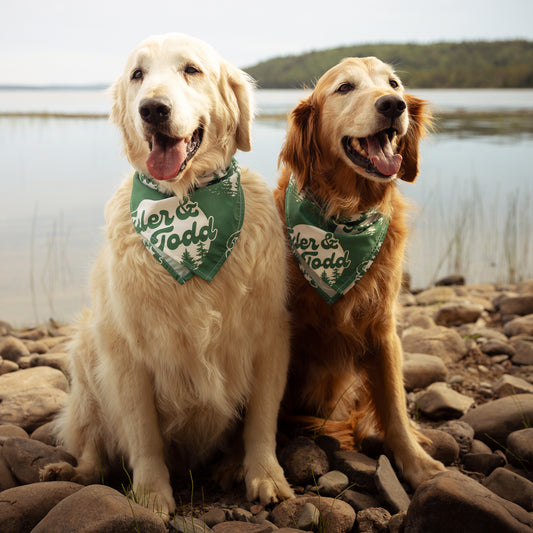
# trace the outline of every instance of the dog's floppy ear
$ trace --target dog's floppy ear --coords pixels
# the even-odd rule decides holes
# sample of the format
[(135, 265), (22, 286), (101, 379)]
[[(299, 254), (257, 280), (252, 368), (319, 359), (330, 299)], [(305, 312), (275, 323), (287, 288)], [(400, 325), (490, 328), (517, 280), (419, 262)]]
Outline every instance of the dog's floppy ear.
[(304, 99), (294, 108), (289, 117), (287, 135), (280, 153), (278, 164), (283, 164), (291, 170), (297, 182), (299, 188), (303, 187), (310, 178), (316, 165), (317, 157), (319, 151), (317, 138), (318, 114), (317, 106), (311, 96)]
[(432, 124), (432, 119), (429, 111), (427, 102), (412, 95), (406, 94), (404, 98), (407, 104), (409, 115), (409, 125), (407, 133), (400, 142), (399, 151), (403, 158), (399, 176), (403, 180), (409, 182), (413, 182), (417, 177), (419, 170), (418, 166), (419, 156), (419, 143), (421, 139)]
[(251, 151), (251, 129), (254, 112), (253, 96), (252, 92), (254, 87), (254, 83), (251, 77), (243, 71), (226, 62), (223, 70), (225, 73), (221, 88), (222, 93), (230, 111), (237, 123), (236, 136), (237, 148), (243, 151)]

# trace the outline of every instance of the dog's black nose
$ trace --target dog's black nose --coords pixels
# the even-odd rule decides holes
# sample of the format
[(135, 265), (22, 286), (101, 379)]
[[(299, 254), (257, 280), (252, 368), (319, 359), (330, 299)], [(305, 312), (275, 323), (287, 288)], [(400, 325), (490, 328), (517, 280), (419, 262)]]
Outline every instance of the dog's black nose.
[(141, 101), (139, 107), (139, 113), (142, 119), (146, 122), (153, 125), (161, 124), (167, 121), (170, 117), (172, 108), (170, 100), (164, 97), (155, 97), (151, 98), (147, 98)]
[(406, 108), (406, 104), (404, 100), (400, 97), (396, 95), (386, 95), (381, 97), (376, 101), (375, 106), (378, 112), (388, 118), (393, 119), (399, 116), (403, 113)]

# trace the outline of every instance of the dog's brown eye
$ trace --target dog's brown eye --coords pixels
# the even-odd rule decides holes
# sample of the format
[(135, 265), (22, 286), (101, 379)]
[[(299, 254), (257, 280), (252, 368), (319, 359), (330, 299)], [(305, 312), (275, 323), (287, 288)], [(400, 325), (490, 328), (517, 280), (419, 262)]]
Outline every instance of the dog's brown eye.
[(390, 79), (389, 82), (390, 86), (394, 89), (397, 89), (399, 86), (398, 82), (396, 80), (392, 79)]
[(336, 92), (341, 94), (345, 94), (354, 90), (355, 86), (351, 83), (343, 83), (337, 88)]
[(137, 69), (133, 71), (131, 77), (132, 80), (139, 80), (143, 78), (143, 72), (141, 69)]
[(184, 70), (185, 73), (191, 75), (198, 74), (202, 72), (198, 69), (198, 68), (193, 65), (187, 65)]

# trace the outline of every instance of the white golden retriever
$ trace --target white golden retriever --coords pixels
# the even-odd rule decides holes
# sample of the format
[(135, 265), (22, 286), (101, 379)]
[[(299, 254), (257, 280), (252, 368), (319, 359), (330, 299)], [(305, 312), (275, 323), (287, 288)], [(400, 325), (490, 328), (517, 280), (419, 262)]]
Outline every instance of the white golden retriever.
[[(174, 229), (172, 220), (186, 220), (204, 208), (196, 203), (191, 191), (209, 191), (213, 183), (225, 184), (220, 177), (229, 166), (234, 174), (228, 189), (237, 190), (232, 159), (237, 149), (250, 150), (251, 104), (251, 83), (245, 74), (220, 58), (214, 50), (203, 42), (177, 33), (149, 38), (132, 51), (123, 73), (111, 89), (114, 99), (111, 116), (123, 135), (125, 152), (136, 173), (125, 180), (106, 207), (107, 241), (94, 266), (91, 281), (92, 311), (85, 314), (71, 348), (72, 384), (68, 403), (58, 420), (59, 437), (78, 460), (77, 468), (63, 463), (51, 464), (42, 471), (41, 479), (69, 479), (86, 484), (100, 480), (101, 466), (126, 459), (133, 472), (134, 491), (148, 499), (144, 504), (167, 514), (175, 509), (169, 471), (174, 464), (189, 466), (204, 459), (226, 440), (244, 410), (244, 456), (242, 464), (248, 499), (265, 503), (293, 495), (274, 453), (278, 410), (285, 384), (289, 353), (288, 318), (285, 305), (286, 253), (282, 228), (269, 189), (258, 176), (244, 169), (240, 178), (245, 201), (235, 206), (236, 193), (221, 201), (216, 192), (215, 206), (229, 204), (231, 224), (244, 215), (240, 234), (231, 227), (211, 282), (195, 274), (190, 278), (191, 253), (200, 255), (215, 244), (217, 211), (196, 219), (184, 230)], [(133, 185), (141, 173), (174, 209), (141, 215), (130, 212)], [(151, 246), (166, 237), (170, 249), (181, 253), (173, 275), (166, 269), (177, 257), (155, 260)], [(184, 252), (180, 245), (193, 243), (193, 247)], [(140, 229), (149, 231), (141, 238)]]

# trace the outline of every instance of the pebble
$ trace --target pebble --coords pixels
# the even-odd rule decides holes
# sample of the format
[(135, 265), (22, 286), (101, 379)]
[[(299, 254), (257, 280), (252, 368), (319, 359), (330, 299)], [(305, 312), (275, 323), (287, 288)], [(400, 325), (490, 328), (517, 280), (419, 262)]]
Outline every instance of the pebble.
[(533, 393), (533, 384), (530, 383), (519, 377), (506, 374), (504, 374), (493, 386), (492, 388), (494, 395), (500, 398), (522, 393)]
[(509, 462), (515, 466), (522, 467), (529, 470), (533, 465), (533, 428), (525, 428), (520, 430), (510, 433), (506, 441), (506, 455)]
[(526, 335), (533, 335), (533, 313), (523, 317), (516, 318), (506, 323), (503, 328), (503, 332), (509, 337), (512, 337), (523, 334)]
[(303, 486), (314, 484), (319, 477), (327, 473), (329, 469), (329, 464), (327, 454), (311, 439), (304, 437), (299, 437), (292, 440), (281, 452), (279, 458), (280, 463), (284, 470), (287, 479), (291, 484)]
[(506, 500), (513, 502), (520, 506), (529, 512), (533, 511), (533, 483), (522, 476), (504, 468), (499, 467), (495, 469), (487, 478), (483, 483), (485, 487)]
[(533, 338), (529, 337), (525, 338), (520, 338), (513, 340), (512, 344), (515, 350), (515, 355), (512, 356), (512, 360), (513, 364), (522, 365), (533, 365)]
[(453, 418), (458, 418), (465, 414), (475, 403), (473, 399), (457, 392), (445, 383), (441, 382), (437, 382), (432, 384), (422, 392), (418, 398), (417, 403), (418, 407), (423, 414), (429, 418), (435, 420), (439, 420)]
[(435, 315), (435, 322), (437, 325), (448, 326), (458, 325), (475, 322), (479, 319), (484, 309), (481, 305), (468, 302), (463, 302), (457, 303), (451, 302), (440, 307)]
[(446, 366), (441, 358), (436, 356), (416, 353), (414, 354), (406, 353), (404, 356), (403, 371), (405, 388), (409, 391), (420, 388), (424, 388), (437, 381), (445, 381), (447, 377), (448, 373)]
[(323, 475), (318, 479), (317, 486), (318, 493), (325, 496), (335, 497), (348, 487), (349, 483), (348, 477), (344, 473), (334, 470)]

